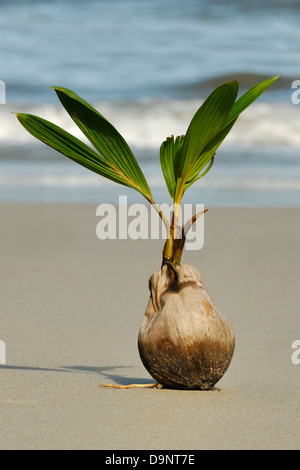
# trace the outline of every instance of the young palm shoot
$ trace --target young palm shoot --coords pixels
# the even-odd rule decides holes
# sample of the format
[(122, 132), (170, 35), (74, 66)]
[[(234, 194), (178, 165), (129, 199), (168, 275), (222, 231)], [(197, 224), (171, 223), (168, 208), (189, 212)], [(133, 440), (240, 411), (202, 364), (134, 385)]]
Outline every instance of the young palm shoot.
[(149, 283), (150, 296), (138, 337), (138, 346), (141, 359), (147, 370), (157, 382), (149, 386), (207, 390), (212, 388), (221, 378), (229, 367), (234, 352), (235, 334), (232, 326), (212, 301), (196, 268), (181, 262), (187, 232), (204, 211), (195, 215), (183, 226), (179, 226), (179, 216), (183, 195), (190, 186), (205, 175), (212, 167), (217, 149), (230, 131), (241, 113), (263, 93), (278, 77), (274, 77), (257, 84), (238, 99), (238, 81), (232, 81), (217, 87), (204, 102), (193, 117), (185, 135), (168, 137), (162, 144), (160, 150), (160, 161), (167, 188), (173, 202), (173, 213), (170, 221), (156, 203), (141, 168), (125, 140), (113, 126), (98, 111), (72, 91), (61, 87), (52, 87), (65, 109), (92, 145), (91, 147), (56, 125), (44, 119), (30, 114), (16, 113), (19, 122), (35, 137), (64, 155), (90, 170), (108, 179), (136, 190), (155, 208), (166, 226), (168, 237), (163, 248), (161, 268), (151, 276)]

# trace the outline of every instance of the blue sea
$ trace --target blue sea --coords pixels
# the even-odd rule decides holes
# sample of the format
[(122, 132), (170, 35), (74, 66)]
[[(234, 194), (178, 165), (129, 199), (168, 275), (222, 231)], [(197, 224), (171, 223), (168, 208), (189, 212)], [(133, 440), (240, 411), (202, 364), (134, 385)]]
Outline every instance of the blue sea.
[(0, 0), (0, 57), (1, 61), (0, 122), (0, 201), (45, 202), (117, 202), (120, 195), (127, 195), (129, 200), (143, 202), (141, 195), (90, 172), (36, 140), (18, 122), (13, 112), (30, 112), (56, 123), (75, 135), (84, 139), (60, 104), (51, 86), (58, 85), (72, 89), (95, 106), (122, 134), (134, 152), (148, 181), (157, 204), (170, 201), (159, 164), (159, 147), (166, 136), (184, 134), (193, 115), (203, 101), (216, 86), (229, 80), (239, 79), (241, 93), (263, 79), (281, 74), (276, 83), (244, 112), (218, 151), (211, 171), (186, 192), (184, 201), (214, 206), (295, 207), (300, 205), (300, 91), (300, 27), (300, 1), (254, 0), (250, 2), (234, 0), (90, 0), (84, 1)]

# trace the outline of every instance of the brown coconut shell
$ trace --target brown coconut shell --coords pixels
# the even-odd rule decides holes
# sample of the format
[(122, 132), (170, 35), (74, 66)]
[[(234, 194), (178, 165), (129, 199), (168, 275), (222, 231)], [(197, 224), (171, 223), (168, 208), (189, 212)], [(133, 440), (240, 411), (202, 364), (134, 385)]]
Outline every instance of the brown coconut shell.
[(235, 334), (232, 326), (215, 305), (206, 289), (199, 272), (195, 267), (188, 265), (178, 266), (169, 262), (152, 275), (149, 282), (150, 297), (143, 321), (139, 331), (138, 346), (141, 359), (146, 369), (157, 382), (167, 388), (208, 390), (212, 388), (221, 378), (229, 367), (233, 354), (235, 345)]

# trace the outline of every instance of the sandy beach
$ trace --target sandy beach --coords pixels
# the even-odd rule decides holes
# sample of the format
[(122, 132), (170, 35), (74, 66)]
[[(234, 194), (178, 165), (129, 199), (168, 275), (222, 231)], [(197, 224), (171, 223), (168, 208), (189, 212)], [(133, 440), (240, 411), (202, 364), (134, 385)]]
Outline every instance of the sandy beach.
[(237, 341), (235, 353), (230, 367), (215, 389), (207, 392), (146, 389), (119, 390), (99, 387), (101, 383), (124, 384), (153, 382), (140, 360), (137, 348), (137, 336), (149, 296), (148, 281), (150, 275), (160, 267), (162, 242), (158, 240), (99, 240), (96, 235), (96, 204), (8, 204), (0, 204), (1, 226), (1, 267), (0, 278), (1, 305), (0, 338), (6, 345), (6, 364), (0, 366), (0, 397), (1, 449), (174, 449), (299, 449), (300, 445), (300, 366), (292, 362), (292, 342), (300, 339), (300, 255), (299, 248), (300, 226), (300, 209), (210, 209), (205, 216), (205, 239), (203, 250), (186, 252), (182, 261), (197, 266), (215, 303), (235, 327)]

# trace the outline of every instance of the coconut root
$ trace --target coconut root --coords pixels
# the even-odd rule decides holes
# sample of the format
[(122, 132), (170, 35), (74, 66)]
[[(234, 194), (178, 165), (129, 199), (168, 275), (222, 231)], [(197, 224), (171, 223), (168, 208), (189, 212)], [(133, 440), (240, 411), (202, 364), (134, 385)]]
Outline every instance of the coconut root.
[(113, 388), (118, 389), (140, 388), (155, 388), (160, 389), (164, 387), (161, 384), (157, 383), (150, 383), (148, 384), (134, 384), (124, 385), (106, 384), (100, 384), (99, 386), (100, 388), (105, 387)]

